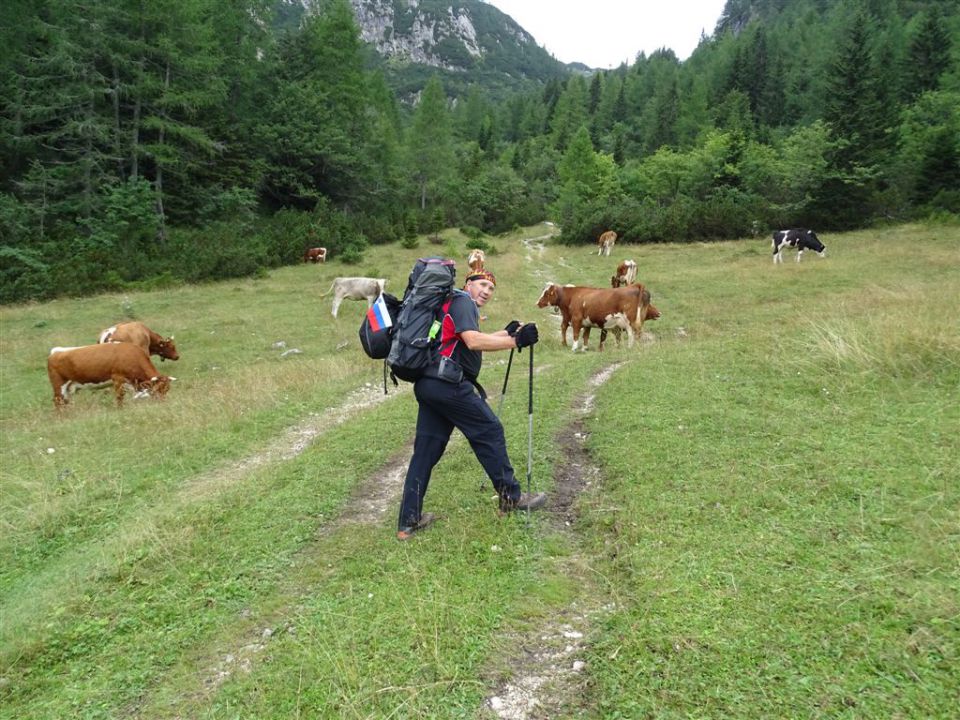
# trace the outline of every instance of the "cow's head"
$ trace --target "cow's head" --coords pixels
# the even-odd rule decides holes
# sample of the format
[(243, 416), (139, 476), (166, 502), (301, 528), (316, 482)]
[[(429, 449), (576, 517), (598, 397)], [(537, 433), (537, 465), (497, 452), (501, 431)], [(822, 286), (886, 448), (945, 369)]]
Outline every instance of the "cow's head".
[(170, 387), (171, 382), (173, 378), (161, 375), (152, 378), (143, 384), (145, 389), (154, 397), (162, 398), (166, 395)]
[(537, 302), (537, 307), (543, 308), (549, 305), (557, 305), (559, 301), (559, 290), (557, 285), (553, 283), (548, 283)]
[(156, 354), (160, 356), (162, 360), (166, 359), (175, 360), (173, 361), (180, 359), (174, 341), (174, 336), (170, 336), (169, 338), (162, 339), (157, 345)]
[(807, 230), (805, 238), (805, 244), (812, 250), (818, 253), (821, 257), (825, 257), (825, 247), (816, 235), (813, 230)]

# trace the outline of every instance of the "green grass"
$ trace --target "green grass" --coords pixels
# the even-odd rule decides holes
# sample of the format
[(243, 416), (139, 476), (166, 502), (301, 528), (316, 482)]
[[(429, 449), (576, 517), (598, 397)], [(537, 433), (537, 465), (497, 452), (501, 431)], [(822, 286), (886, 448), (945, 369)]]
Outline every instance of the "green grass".
[[(381, 365), (363, 357), (355, 335), (364, 307), (346, 301), (335, 321), (322, 294), (336, 274), (388, 277), (388, 291), (401, 292), (414, 258), (440, 249), (467, 255), (465, 240), (451, 230), (442, 248), (373, 248), (362, 266), (290, 266), (261, 279), (0, 309), (0, 718), (92, 718), (491, 717), (482, 702), (527, 662), (515, 641), (573, 606), (609, 605), (588, 630), (584, 683), (552, 717), (933, 717), (952, 718), (960, 701), (960, 272), (960, 230), (910, 226), (824, 237), (829, 256), (773, 267), (766, 241), (615, 248), (615, 258), (555, 244), (531, 253), (520, 242), (548, 231), (543, 225), (492, 240), (499, 253), (487, 257), (500, 283), (485, 326), (495, 330), (514, 317), (539, 322), (543, 341), (536, 347), (534, 484), (548, 491), (567, 456), (559, 443), (592, 376), (615, 361), (623, 363), (597, 390), (585, 440), (602, 478), (582, 494), (574, 531), (559, 531), (543, 517), (497, 519), (491, 490), (465, 441), (455, 439), (434, 475), (426, 505), (444, 518), (430, 531), (403, 545), (394, 540), (396, 497), (375, 526), (337, 521), (357, 501), (353, 494), (408, 454), (417, 409), (411, 395), (399, 393), (325, 431), (299, 455), (272, 452), (290, 428), (333, 414), (356, 389), (381, 383)], [(132, 402), (118, 411), (108, 392), (82, 390), (60, 418), (54, 410), (44, 365), (49, 346), (91, 343), (102, 328), (132, 315), (176, 339), (182, 360), (159, 367), (178, 378), (165, 402)], [(647, 326), (655, 342), (574, 355), (560, 346), (557, 319), (533, 305), (545, 280), (604, 285), (621, 257), (633, 257), (663, 317)], [(526, 354), (515, 356), (503, 417), (514, 467), (526, 475)], [(495, 397), (505, 370), (506, 354), (487, 354), (482, 381)], [(278, 339), (304, 352), (281, 359)]]

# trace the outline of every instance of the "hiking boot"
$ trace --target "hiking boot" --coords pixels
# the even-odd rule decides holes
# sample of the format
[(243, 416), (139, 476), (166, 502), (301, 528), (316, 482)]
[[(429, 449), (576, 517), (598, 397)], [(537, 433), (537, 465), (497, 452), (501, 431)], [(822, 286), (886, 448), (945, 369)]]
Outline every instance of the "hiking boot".
[(436, 520), (436, 516), (432, 513), (424, 513), (416, 525), (409, 526), (405, 526), (398, 528), (397, 539), (403, 541), (410, 539), (414, 533), (418, 532), (428, 527)]
[(500, 498), (499, 510), (503, 514), (509, 513), (515, 511), (533, 511), (542, 508), (546, 502), (546, 493), (522, 493), (518, 499), (514, 500), (507, 498)]

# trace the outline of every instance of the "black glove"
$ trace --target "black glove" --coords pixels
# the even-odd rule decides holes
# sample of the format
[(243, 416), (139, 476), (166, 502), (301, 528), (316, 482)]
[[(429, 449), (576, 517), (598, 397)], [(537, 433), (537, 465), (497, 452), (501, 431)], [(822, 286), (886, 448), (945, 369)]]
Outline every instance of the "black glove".
[(515, 336), (520, 326), (520, 322), (517, 320), (512, 320), (504, 328), (511, 337)]
[(515, 339), (518, 350), (537, 343), (539, 339), (537, 327), (534, 323), (529, 323), (522, 326), (516, 334)]

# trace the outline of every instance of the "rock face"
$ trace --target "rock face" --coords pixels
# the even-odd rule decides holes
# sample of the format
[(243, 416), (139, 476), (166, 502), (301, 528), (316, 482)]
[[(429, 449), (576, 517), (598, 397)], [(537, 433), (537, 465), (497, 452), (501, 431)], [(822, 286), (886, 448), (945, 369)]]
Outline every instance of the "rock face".
[[(477, 8), (478, 2), (441, 3), (416, 0), (351, 0), (363, 41), (373, 44), (379, 54), (392, 59), (442, 68), (453, 71), (464, 71), (488, 54), (492, 48), (485, 47), (479, 38), (478, 24), (485, 25), (486, 35), (496, 41), (501, 34), (514, 43), (537, 46), (535, 40), (510, 18), (491, 6)], [(483, 18), (476, 17), (477, 10), (482, 10)]]
[[(452, 96), (464, 95), (472, 86), (479, 86), (494, 94), (555, 80), (563, 80), (572, 73), (587, 70), (583, 65), (561, 63), (537, 43), (535, 38), (508, 16), (494, 6), (481, 0), (349, 0), (362, 40), (376, 51), (377, 63), (399, 96), (414, 103), (425, 82), (424, 68), (435, 68), (443, 77), (445, 89)], [(322, 12), (323, 0), (271, 0), (276, 11), (275, 28), (292, 29), (299, 25), (306, 14)]]

